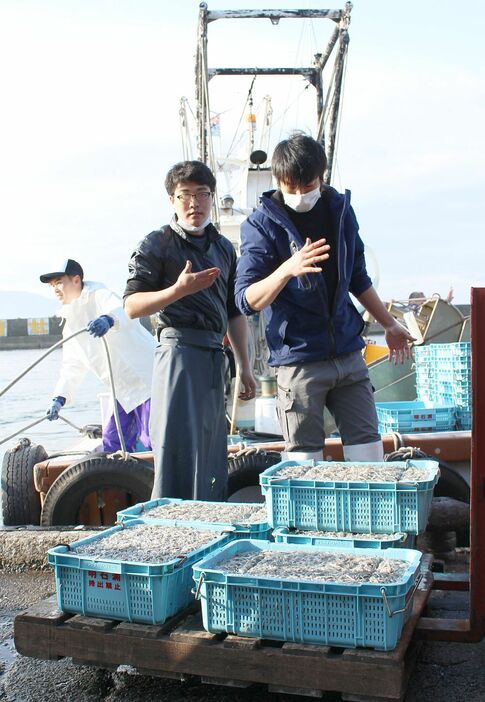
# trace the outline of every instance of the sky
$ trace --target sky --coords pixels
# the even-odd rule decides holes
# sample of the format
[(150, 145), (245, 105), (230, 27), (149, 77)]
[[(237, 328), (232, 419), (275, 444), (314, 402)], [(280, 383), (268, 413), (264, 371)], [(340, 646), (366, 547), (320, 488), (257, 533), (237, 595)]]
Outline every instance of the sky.
[[(197, 0), (168, 3), (157, 0), (0, 0), (0, 47), (2, 108), (0, 114), (0, 227), (3, 253), (0, 291), (24, 291), (50, 296), (37, 277), (71, 256), (82, 263), (87, 279), (100, 280), (121, 295), (125, 284), (129, 258), (139, 239), (168, 221), (172, 210), (162, 184), (167, 170), (183, 157), (178, 111), (184, 95), (194, 107), (194, 60), (198, 11)], [(452, 285), (456, 303), (469, 303), (470, 286), (485, 286), (485, 241), (483, 219), (485, 120), (483, 34), (485, 30), (485, 3), (475, 0), (462, 4), (449, 0), (355, 0), (351, 17), (349, 49), (334, 184), (337, 189), (350, 189), (362, 236), (373, 255), (369, 255), (369, 266), (382, 299), (404, 299), (412, 290), (445, 296)], [(329, 21), (281, 20), (277, 27), (266, 20), (220, 20), (209, 27), (209, 65), (309, 65), (312, 55), (325, 47), (333, 24)], [(284, 89), (279, 78), (255, 83), (255, 107), (270, 90), (274, 101), (272, 140), (284, 138), (296, 127), (314, 134), (312, 96), (300, 77)], [(217, 78), (212, 81), (214, 113), (221, 113), (222, 147), (226, 150), (243, 109), (249, 86), (248, 79)], [(209, 9), (307, 8), (341, 8), (344, 3), (282, 1), (214, 0)], [(234, 154), (245, 145), (238, 141)]]

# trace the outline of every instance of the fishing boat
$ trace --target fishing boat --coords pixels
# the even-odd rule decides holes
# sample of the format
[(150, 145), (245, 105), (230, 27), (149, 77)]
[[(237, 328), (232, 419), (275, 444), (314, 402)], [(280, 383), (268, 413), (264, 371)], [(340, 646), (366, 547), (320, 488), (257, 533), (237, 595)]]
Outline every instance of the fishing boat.
[[(187, 98), (181, 98), (179, 108), (183, 159), (193, 158), (194, 153), (211, 168), (217, 177), (218, 187), (214, 200), (213, 221), (239, 250), (239, 224), (257, 207), (261, 193), (271, 187), (272, 179), (269, 156), (272, 146), (272, 127), (289, 114), (288, 97), (293, 104), (300, 99), (313, 102), (313, 134), (324, 145), (328, 159), (328, 168), (324, 175), (325, 183), (331, 184), (335, 164), (340, 112), (349, 42), (351, 3), (338, 10), (316, 9), (292, 10), (209, 10), (206, 3), (200, 3), (199, 12), (196, 69), (195, 108), (191, 107)], [(5, 524), (40, 523), (45, 525), (81, 523), (94, 524), (112, 524), (119, 509), (147, 499), (150, 493), (153, 457), (151, 453), (105, 455), (88, 451), (78, 455), (48, 455), (44, 449), (24, 438), (4, 456), (2, 470), (3, 511)], [(314, 32), (313, 22), (331, 28), (329, 35), (309, 61), (299, 66), (238, 67), (234, 66), (209, 67), (209, 28), (219, 21), (267, 21), (275, 31), (288, 20)], [(278, 461), (283, 447), (282, 438), (276, 433), (258, 431), (256, 403), (276, 406), (270, 389), (250, 404), (237, 404), (237, 374), (228, 403), (230, 435), (251, 425), (253, 436), (231, 436), (228, 447), (229, 491), (239, 499), (248, 498), (248, 487), (254, 496), (260, 471)], [(455, 306), (437, 296), (389, 303), (389, 310), (412, 331), (418, 344), (469, 339), (469, 323)], [(470, 432), (449, 432), (431, 435), (384, 435), (385, 450), (389, 454), (409, 445), (448, 463), (440, 488), (444, 492), (466, 500), (469, 489), (463, 475), (470, 457)], [(415, 399), (415, 371), (411, 361), (399, 366), (389, 364), (385, 347), (369, 343), (365, 352), (377, 400)], [(266, 362), (267, 355), (262, 317), (255, 315), (250, 320), (251, 349), (255, 374), (262, 379), (262, 389), (272, 373)], [(227, 107), (228, 91), (224, 88), (213, 96), (212, 90), (218, 81), (237, 82), (241, 105)], [(342, 447), (338, 436), (326, 441), (326, 458), (342, 459)], [(280, 103), (267, 91), (276, 85)], [(369, 257), (374, 263), (373, 279), (377, 277), (375, 258), (370, 252)], [(226, 139), (222, 136), (226, 124), (232, 131)], [(290, 81), (290, 89), (281, 88), (281, 81)], [(291, 132), (298, 123), (292, 122), (287, 125)], [(231, 119), (231, 114), (243, 115), (239, 120)]]
[[(184, 158), (191, 158), (194, 153), (214, 171), (218, 184), (217, 196), (214, 201), (213, 220), (239, 251), (239, 230), (242, 222), (258, 205), (261, 194), (272, 186), (270, 150), (272, 143), (272, 127), (281, 121), (292, 103), (304, 94), (307, 100), (313, 100), (314, 122), (310, 129), (326, 150), (328, 163), (323, 182), (331, 185), (334, 172), (346, 65), (349, 45), (349, 33), (352, 5), (348, 1), (342, 10), (272, 10), (210, 11), (205, 2), (199, 5), (195, 106), (191, 108), (186, 97), (181, 100), (180, 115)], [(303, 65), (297, 66), (211, 66), (208, 29), (223, 21), (225, 27), (234, 20), (241, 21), (238, 27), (251, 21), (269, 21), (276, 31), (281, 23), (289, 21), (333, 26), (328, 38)], [(408, 301), (389, 301), (388, 308), (395, 318), (407, 326), (416, 340), (415, 345), (469, 340), (469, 321), (452, 302), (435, 295), (427, 297), (414, 294)], [(444, 492), (466, 499), (470, 491), (464, 477), (470, 457), (470, 432), (449, 432), (447, 437), (434, 434), (435, 438), (392, 436), (384, 439), (386, 452), (391, 453), (407, 445), (449, 461), (462, 471), (454, 475), (454, 468), (444, 467), (441, 488)], [(401, 365), (389, 364), (387, 348), (369, 341), (364, 354), (375, 390), (376, 401), (416, 399), (416, 372), (413, 358)], [(255, 315), (249, 319), (255, 374), (262, 378), (263, 395), (249, 404), (232, 401), (231, 430), (253, 428), (252, 438), (262, 439), (257, 422), (262, 414), (257, 403), (266, 403), (266, 409), (272, 405), (264, 386), (273, 374), (266, 363), (267, 353), (262, 315)], [(259, 465), (256, 454), (251, 463), (243, 462), (233, 474), (233, 480), (239, 475), (237, 499), (250, 499), (249, 485), (253, 486), (253, 495), (257, 493)], [(279, 81), (300, 81), (301, 93), (297, 95), (288, 88), (278, 110), (272, 95), (266, 91), (268, 76), (272, 87)], [(239, 79), (239, 106), (228, 105), (228, 91), (217, 87), (217, 83), (233, 82)], [(325, 442), (329, 458), (342, 458), (340, 439), (336, 437)], [(375, 285), (378, 281), (378, 265), (374, 253), (366, 246), (366, 256)], [(273, 416), (267, 424), (277, 428), (276, 401), (273, 397)], [(265, 444), (267, 450), (282, 451), (281, 441)], [(234, 108), (241, 119), (231, 123), (229, 116)], [(330, 431), (336, 428), (329, 414), (326, 423)], [(226, 127), (229, 131), (224, 148), (223, 131)], [(233, 148), (234, 144), (241, 144), (236, 158)], [(237, 376), (232, 396), (237, 398)], [(303, 28), (298, 42), (304, 45)], [(195, 115), (192, 132), (189, 117)], [(292, 131), (298, 124), (292, 123), (287, 130)], [(267, 434), (267, 440), (281, 438)]]

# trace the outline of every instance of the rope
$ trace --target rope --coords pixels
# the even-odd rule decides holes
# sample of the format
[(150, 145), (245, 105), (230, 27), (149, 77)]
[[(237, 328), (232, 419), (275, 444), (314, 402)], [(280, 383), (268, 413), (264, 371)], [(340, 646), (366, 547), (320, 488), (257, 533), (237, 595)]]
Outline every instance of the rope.
[(122, 431), (120, 422), (115, 389), (111, 361), (107, 342), (104, 336), (100, 338), (104, 344), (108, 366), (113, 403), (113, 412), (121, 448), (123, 454), (127, 454), (124, 438)]
[(427, 458), (428, 454), (425, 453), (420, 449), (416, 447), (401, 447), (401, 448), (384, 456), (384, 461), (400, 461), (414, 459)]
[(14, 433), (8, 436), (0, 441), (0, 445), (8, 441), (16, 436), (21, 433), (44, 421), (48, 417), (46, 416), (41, 417), (43, 418), (38, 419)]
[(239, 458), (239, 457), (252, 455), (259, 454), (265, 454), (269, 452), (265, 449), (253, 446), (245, 446), (242, 441), (242, 448), (238, 451), (234, 453), (228, 454), (228, 458), (233, 459)]
[(288, 112), (300, 99), (304, 92), (308, 90), (308, 84), (306, 84), (292, 102), (287, 105), (286, 109), (280, 112), (279, 116), (276, 117), (273, 121), (273, 126), (277, 124), (281, 120), (280, 135), (280, 139), (282, 134), (284, 126), (284, 122), (282, 121), (286, 116)]
[[(315, 54), (318, 48), (318, 43), (315, 31), (315, 24), (312, 18), (305, 18), (302, 23), (301, 30), (298, 40), (292, 65), (297, 66), (304, 66), (303, 62), (309, 56), (311, 61), (312, 54)], [(285, 126), (285, 118), (291, 108), (296, 104), (296, 114), (294, 119), (294, 123), (298, 124), (299, 120), (300, 106), (300, 99), (303, 94), (308, 88), (309, 84), (307, 83), (302, 91), (301, 91), (294, 97), (295, 91), (297, 90), (296, 83), (292, 81), (286, 95), (286, 99), (282, 106), (279, 118), (274, 120), (275, 125), (280, 121), (279, 140), (281, 140)]]
[(83, 433), (83, 428), (79, 427), (69, 420), (63, 416), (59, 415), (59, 419), (60, 419), (81, 433)]

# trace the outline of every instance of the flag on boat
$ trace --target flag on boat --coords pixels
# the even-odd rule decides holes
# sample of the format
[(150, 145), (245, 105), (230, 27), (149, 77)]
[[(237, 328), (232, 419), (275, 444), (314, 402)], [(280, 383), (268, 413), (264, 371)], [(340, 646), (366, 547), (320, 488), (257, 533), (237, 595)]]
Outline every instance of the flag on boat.
[(217, 114), (210, 118), (210, 123), (211, 135), (214, 136), (220, 136), (220, 114)]

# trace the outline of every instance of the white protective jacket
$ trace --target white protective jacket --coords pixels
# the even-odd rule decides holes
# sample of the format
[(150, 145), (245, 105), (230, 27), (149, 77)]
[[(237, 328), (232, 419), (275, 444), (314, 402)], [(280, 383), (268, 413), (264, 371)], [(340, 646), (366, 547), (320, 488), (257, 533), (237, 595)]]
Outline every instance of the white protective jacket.
[[(64, 319), (63, 334), (64, 338), (85, 327), (89, 321), (106, 314), (114, 318), (114, 325), (103, 337), (107, 342), (109, 349), (117, 399), (127, 413), (131, 411), (145, 401), (150, 398), (153, 358), (157, 340), (136, 320), (132, 320), (126, 315), (120, 298), (100, 283), (85, 281), (80, 297), (61, 308), (59, 315)], [(66, 397), (66, 404), (72, 402), (75, 392), (88, 370), (92, 371), (101, 381), (109, 392), (111, 390), (108, 365), (104, 344), (101, 338), (97, 338), (86, 332), (75, 337), (63, 346), (63, 356), (60, 376), (53, 395)]]

